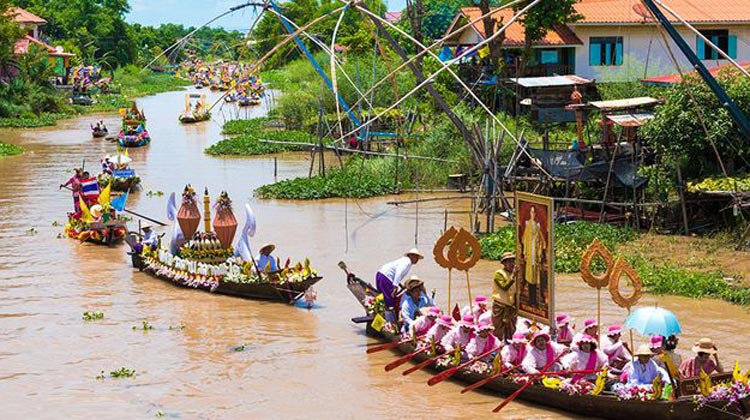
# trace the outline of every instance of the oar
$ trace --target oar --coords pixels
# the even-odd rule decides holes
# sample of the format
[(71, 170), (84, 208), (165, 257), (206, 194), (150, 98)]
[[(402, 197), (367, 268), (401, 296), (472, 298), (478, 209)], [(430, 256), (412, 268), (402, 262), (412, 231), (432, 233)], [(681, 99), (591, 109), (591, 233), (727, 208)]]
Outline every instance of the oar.
[(157, 224), (161, 226), (167, 226), (167, 224), (135, 212), (127, 209), (123, 209), (124, 212), (131, 214), (138, 217), (152, 222)]
[(389, 363), (385, 367), (385, 371), (388, 372), (402, 365), (417, 355), (420, 354), (429, 349), (429, 347), (424, 347), (414, 352), (410, 353), (395, 360)]
[(404, 376), (408, 375), (429, 365), (436, 361), (438, 359), (444, 356), (444, 354), (441, 354), (426, 360), (410, 368), (403, 372)]
[(482, 354), (468, 361), (457, 366), (444, 371), (434, 376), (428, 380), (428, 385), (432, 386), (445, 380), (452, 376), (456, 372), (485, 357), (493, 352), (500, 350), (501, 346), (496, 348)]
[(461, 391), (462, 394), (471, 391), (480, 387), (491, 381), (512, 371), (521, 366), (519, 364), (487, 377), (464, 388)]
[[(522, 386), (516, 391), (508, 397), (500, 404), (492, 410), (495, 413), (499, 412), (519, 395), (523, 391), (534, 383), (535, 381), (529, 380)], [(567, 353), (563, 352), (547, 364), (537, 375), (545, 374), (547, 369), (548, 369), (559, 360), (562, 356)]]
[[(391, 342), (380, 345), (373, 347), (367, 349), (366, 353), (369, 354), (397, 347), (403, 344), (405, 344), (414, 340), (414, 338), (410, 338), (396, 342)], [(416, 337), (416, 341), (424, 337), (424, 335)]]

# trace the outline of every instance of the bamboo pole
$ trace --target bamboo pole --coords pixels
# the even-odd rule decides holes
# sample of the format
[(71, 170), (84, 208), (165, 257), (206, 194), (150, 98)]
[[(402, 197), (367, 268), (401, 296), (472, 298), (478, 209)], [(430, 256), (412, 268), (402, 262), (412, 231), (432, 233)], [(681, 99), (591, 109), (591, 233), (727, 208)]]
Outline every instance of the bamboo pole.
[[(472, 317), (474, 316), (473, 300), (472, 295), (470, 282), (469, 273), (468, 269), (465, 273), (466, 277), (467, 286), (469, 302), (469, 306)], [(475, 322), (477, 321), (475, 318)]]

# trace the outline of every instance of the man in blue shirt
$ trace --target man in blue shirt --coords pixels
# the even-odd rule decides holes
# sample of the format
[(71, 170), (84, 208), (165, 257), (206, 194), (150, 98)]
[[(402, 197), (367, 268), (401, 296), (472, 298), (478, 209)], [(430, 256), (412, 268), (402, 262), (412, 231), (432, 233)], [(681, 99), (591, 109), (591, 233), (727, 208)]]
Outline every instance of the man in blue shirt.
[(260, 248), (257, 262), (258, 268), (261, 272), (267, 272), (272, 273), (278, 271), (278, 267), (275, 258), (271, 254), (275, 249), (275, 245), (270, 243), (266, 243)]
[(416, 318), (420, 316), (420, 309), (422, 308), (435, 306), (433, 299), (427, 296), (424, 286), (424, 282), (417, 276), (412, 276), (406, 283), (407, 292), (402, 296), (401, 303), (401, 318), (403, 322), (402, 329), (404, 333), (409, 332), (412, 324)]

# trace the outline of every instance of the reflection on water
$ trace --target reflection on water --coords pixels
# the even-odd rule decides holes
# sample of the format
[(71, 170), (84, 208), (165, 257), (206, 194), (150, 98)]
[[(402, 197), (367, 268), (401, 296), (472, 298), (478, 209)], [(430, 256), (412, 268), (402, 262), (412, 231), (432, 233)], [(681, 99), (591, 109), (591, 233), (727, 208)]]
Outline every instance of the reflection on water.
[[(404, 377), (397, 372), (384, 373), (383, 366), (397, 355), (387, 352), (365, 355), (367, 339), (350, 318), (361, 315), (360, 307), (349, 294), (337, 262), (344, 259), (353, 271), (369, 279), (379, 266), (415, 244), (415, 206), (391, 207), (382, 200), (336, 200), (302, 203), (254, 200), (252, 189), (273, 181), (273, 158), (219, 159), (205, 155), (202, 149), (221, 138), (221, 117), (231, 112), (213, 112), (218, 121), (181, 127), (176, 118), (183, 105), (183, 92), (172, 92), (138, 100), (148, 118), (153, 141), (149, 147), (129, 151), (135, 168), (143, 179), (145, 190), (131, 195), (129, 207), (140, 213), (164, 220), (166, 196), (191, 182), (199, 191), (208, 186), (213, 196), (226, 189), (237, 204), (250, 201), (258, 220), (258, 233), (251, 243), (276, 242), (278, 253), (299, 261), (308, 256), (325, 278), (318, 286), (319, 304), (312, 311), (282, 304), (251, 301), (181, 289), (132, 270), (123, 246), (109, 249), (57, 238), (71, 204), (70, 195), (57, 188), (84, 159), (86, 167), (98, 171), (100, 157), (115, 150), (111, 143), (90, 137), (88, 122), (103, 118), (110, 128), (120, 125), (116, 115), (89, 116), (61, 122), (56, 128), (2, 131), (4, 140), (25, 145), (24, 156), (0, 159), (0, 269), (3, 275), (0, 284), (0, 397), (4, 418), (153, 418), (158, 411), (182, 418), (313, 418), (334, 414), (339, 418), (394, 418), (408, 412), (410, 418), (463, 418), (488, 415), (500, 398), (482, 393), (459, 394), (460, 386), (448, 381), (431, 389), (426, 386), (428, 374), (420, 372)], [(656, 302), (677, 312), (683, 322), (682, 352), (703, 333), (717, 341), (726, 368), (737, 358), (746, 366), (742, 340), (729, 341), (738, 330), (750, 327), (750, 317), (744, 309), (718, 302), (646, 296), (644, 304)], [(468, 226), (468, 200), (426, 203), (419, 206), (418, 245), (427, 254), (443, 228), (444, 205), (452, 210), (448, 224)], [(577, 278), (559, 276), (556, 306), (581, 320), (596, 313), (596, 293)], [(413, 268), (437, 293), (438, 301), (445, 306), (446, 273), (429, 259)], [(503, 411), (508, 418), (562, 418), (570, 415), (514, 402)], [(306, 176), (309, 164), (306, 154), (279, 155), (279, 177)], [(490, 291), (490, 277), (497, 264), (483, 261), (472, 272), (474, 293)], [(98, 374), (124, 367), (137, 370), (134, 379), (95, 379)], [(605, 303), (602, 313), (605, 323), (623, 321), (625, 311)], [(86, 323), (80, 318), (85, 310), (102, 310), (106, 318)], [(466, 300), (463, 278), (455, 277), (452, 296)], [(145, 332), (131, 329), (146, 320), (156, 328)], [(163, 191), (164, 197), (147, 197), (146, 191)], [(38, 234), (26, 233), (33, 226)], [(245, 351), (232, 350), (242, 344)]]

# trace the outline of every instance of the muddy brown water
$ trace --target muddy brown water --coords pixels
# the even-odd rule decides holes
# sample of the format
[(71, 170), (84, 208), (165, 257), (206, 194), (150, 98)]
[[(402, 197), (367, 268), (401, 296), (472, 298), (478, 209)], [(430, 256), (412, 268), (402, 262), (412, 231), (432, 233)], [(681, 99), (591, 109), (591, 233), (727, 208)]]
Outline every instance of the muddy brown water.
[[(207, 186), (213, 197), (227, 189), (237, 208), (249, 201), (258, 219), (258, 233), (251, 243), (276, 242), (278, 255), (300, 260), (308, 257), (325, 278), (317, 287), (319, 300), (312, 311), (283, 304), (252, 301), (178, 288), (131, 269), (124, 245), (110, 249), (58, 238), (71, 204), (70, 194), (56, 188), (85, 157), (87, 168), (98, 171), (100, 157), (116, 149), (110, 142), (91, 138), (88, 124), (100, 116), (88, 116), (60, 122), (58, 127), (0, 131), (1, 140), (24, 145), (23, 156), (0, 159), (0, 367), (0, 404), (3, 418), (155, 418), (159, 412), (170, 418), (486, 418), (501, 398), (485, 393), (459, 394), (461, 385), (447, 381), (431, 388), (425, 384), (430, 375), (420, 372), (404, 377), (399, 371), (384, 373), (383, 366), (397, 356), (389, 351), (366, 355), (365, 346), (370, 341), (350, 319), (363, 313), (346, 288), (343, 275), (335, 263), (344, 259), (351, 269), (370, 281), (379, 266), (414, 245), (416, 231), (419, 246), (428, 256), (443, 227), (444, 208), (450, 209), (449, 224), (468, 226), (467, 201), (435, 202), (397, 207), (387, 205), (385, 199), (305, 202), (265, 201), (252, 198), (252, 189), (273, 181), (272, 157), (218, 159), (205, 155), (202, 149), (220, 139), (222, 112), (216, 112), (212, 122), (182, 127), (176, 120), (183, 103), (183, 92), (172, 92), (137, 100), (148, 116), (153, 141), (149, 147), (129, 151), (135, 168), (144, 181), (144, 190), (131, 196), (128, 208), (164, 220), (167, 195), (190, 182), (200, 191)], [(725, 368), (731, 369), (736, 359), (748, 367), (747, 344), (750, 316), (746, 309), (721, 302), (645, 295), (643, 304), (657, 303), (678, 313), (684, 329), (680, 350), (687, 356), (690, 343), (705, 334), (717, 341)], [(595, 315), (596, 293), (574, 276), (557, 276), (557, 309), (570, 312), (580, 325), (586, 317)], [(446, 306), (446, 274), (429, 258), (412, 269), (436, 289), (439, 304)], [(504, 409), (504, 418), (571, 418), (570, 414), (516, 402)], [(307, 174), (309, 163), (307, 154), (279, 154), (279, 179)], [(498, 264), (482, 261), (472, 272), (473, 293), (490, 293), (490, 275)], [(626, 313), (606, 300), (601, 313), (605, 323), (622, 322)], [(124, 367), (137, 370), (135, 378), (97, 380), (97, 375)], [(466, 301), (465, 278), (454, 275), (453, 297)], [(83, 311), (103, 310), (104, 320), (84, 323)], [(131, 329), (146, 320), (156, 328), (147, 332)], [(112, 129), (118, 126), (117, 115), (101, 115)], [(163, 197), (148, 197), (147, 191), (164, 191)], [(245, 351), (232, 351), (237, 345), (245, 345)], [(249, 112), (262, 114), (262, 107)]]

